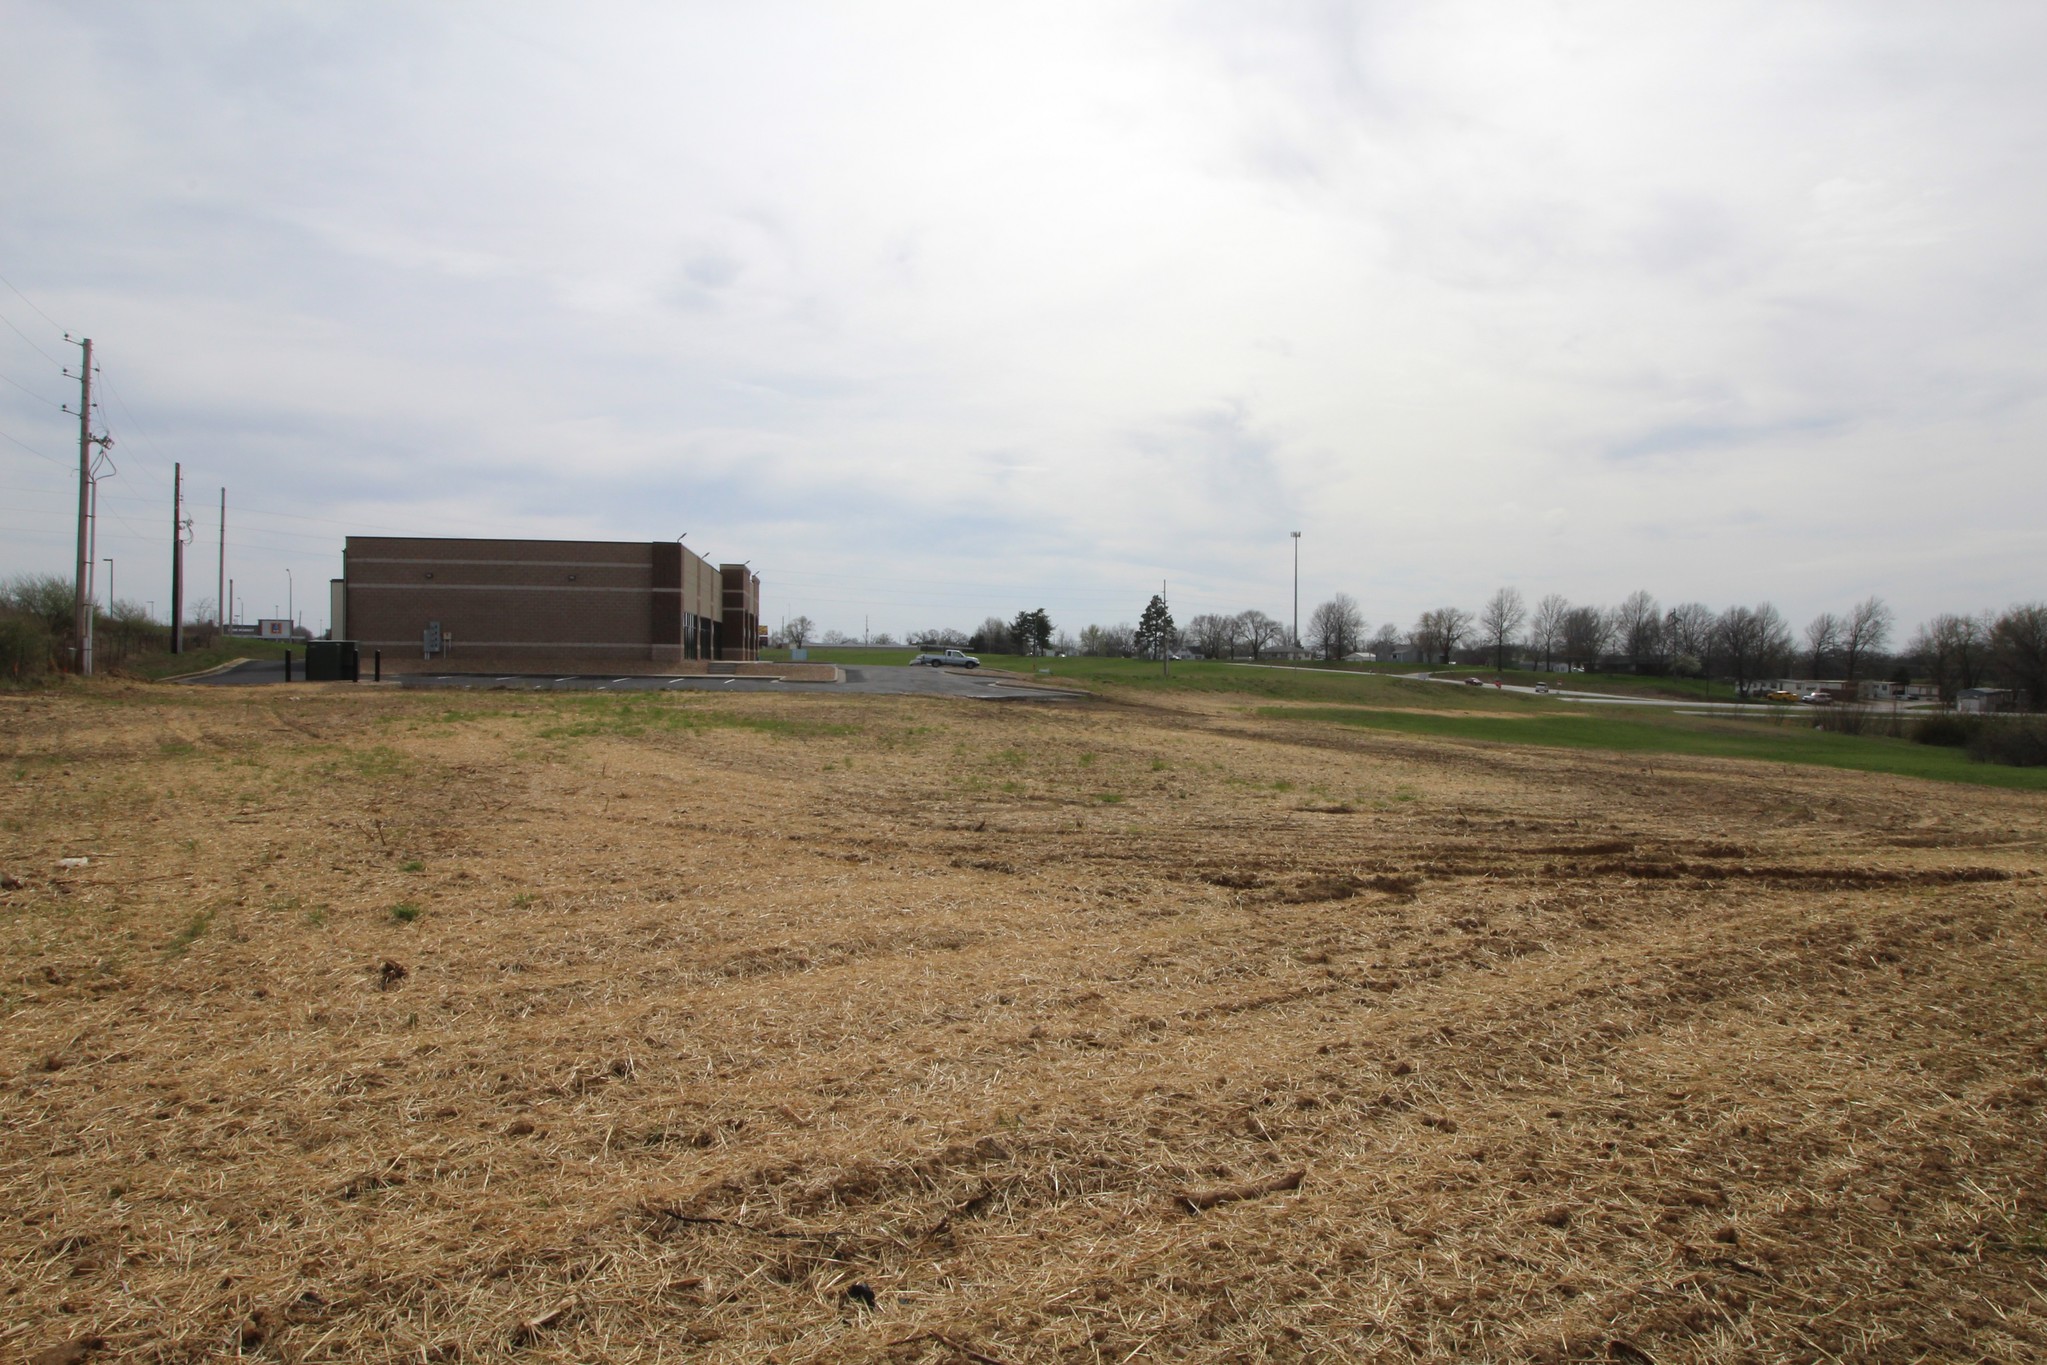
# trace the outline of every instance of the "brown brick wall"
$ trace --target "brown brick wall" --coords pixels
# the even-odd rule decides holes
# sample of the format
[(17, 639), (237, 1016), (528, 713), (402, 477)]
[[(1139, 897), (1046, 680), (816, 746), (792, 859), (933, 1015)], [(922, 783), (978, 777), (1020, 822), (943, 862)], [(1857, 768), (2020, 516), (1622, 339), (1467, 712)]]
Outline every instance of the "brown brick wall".
[(676, 658), (685, 651), (682, 613), (694, 604), (702, 616), (719, 614), (718, 573), (684, 547), (671, 543), (369, 537), (348, 537), (344, 551), (347, 628), (364, 647), (418, 651), (426, 624), (437, 620), (453, 638), (456, 662), (466, 652), (568, 651), (615, 658)]

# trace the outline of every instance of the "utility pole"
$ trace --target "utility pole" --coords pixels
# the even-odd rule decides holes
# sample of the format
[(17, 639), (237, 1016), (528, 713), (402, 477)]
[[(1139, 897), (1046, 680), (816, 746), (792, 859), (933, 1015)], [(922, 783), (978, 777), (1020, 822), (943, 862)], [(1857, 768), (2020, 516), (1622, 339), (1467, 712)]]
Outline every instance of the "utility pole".
[(1296, 530), (1291, 533), (1294, 544), (1294, 581), (1293, 604), (1293, 637), (1292, 644), (1297, 655), (1300, 645), (1298, 614), (1299, 598), (1299, 544), (1302, 532)]
[(176, 655), (183, 652), (182, 624), (183, 606), (183, 553), (185, 525), (182, 509), (182, 484), (181, 463), (174, 463), (173, 552), (171, 595), (171, 613), (170, 652)]
[[(1169, 632), (1161, 645), (1162, 677), (1170, 677), (1170, 670), (1171, 640)], [(1166, 606), (1167, 581), (1162, 577), (1160, 600), (1162, 608)]]
[(225, 563), (225, 537), (226, 491), (224, 487), (220, 490), (219, 564), (216, 609), (218, 633), (224, 635), (227, 622)]
[(74, 624), (76, 672), (89, 676), (92, 672), (92, 642), (93, 604), (89, 595), (90, 560), (89, 527), (92, 482), (91, 385), (93, 342), (87, 337), (82, 343), (79, 455), (79, 504), (77, 534), (77, 570)]

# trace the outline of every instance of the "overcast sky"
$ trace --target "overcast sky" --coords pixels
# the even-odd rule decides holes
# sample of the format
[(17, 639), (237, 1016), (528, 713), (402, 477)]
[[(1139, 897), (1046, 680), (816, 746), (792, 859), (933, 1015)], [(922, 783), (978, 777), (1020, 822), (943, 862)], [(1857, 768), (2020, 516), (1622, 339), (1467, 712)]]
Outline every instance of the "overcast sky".
[(295, 597), (316, 629), (349, 532), (671, 539), (763, 572), (765, 617), (896, 633), (1044, 605), (1060, 628), (1133, 620), (1164, 578), (1176, 612), (1292, 609), (1294, 530), (1300, 530), (1300, 610), (1347, 590), (1375, 627), (1444, 603), (1474, 608), (1499, 585), (1606, 605), (1641, 587), (1668, 602), (1773, 602), (1795, 623), (1880, 593), (1902, 621), (2041, 598), (2047, 510), (2047, 7), (2036, 3), (1113, 4), (103, 3), (0, 2), (0, 573), (71, 572), (77, 508), (72, 335), (95, 338), (117, 473), (103, 485), (99, 555), (115, 557), (118, 595), (167, 609), (170, 463), (183, 460), (196, 522), (190, 598), (214, 595), (219, 488), (228, 487), (228, 567), (253, 618)]

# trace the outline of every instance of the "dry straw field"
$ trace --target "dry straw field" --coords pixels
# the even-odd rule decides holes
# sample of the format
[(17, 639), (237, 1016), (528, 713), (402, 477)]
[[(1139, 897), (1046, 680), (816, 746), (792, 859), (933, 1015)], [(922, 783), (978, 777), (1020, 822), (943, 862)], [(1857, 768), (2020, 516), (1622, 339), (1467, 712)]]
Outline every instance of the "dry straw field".
[(1446, 743), (1259, 716), (1227, 695), (999, 705), (913, 698), (464, 696), (309, 686), (211, 691), (106, 683), (0, 698), (0, 1357), (26, 1360), (1036, 1362), (1379, 1360), (1886, 1361), (2047, 1359), (2047, 881), (2041, 796), (1830, 770)]

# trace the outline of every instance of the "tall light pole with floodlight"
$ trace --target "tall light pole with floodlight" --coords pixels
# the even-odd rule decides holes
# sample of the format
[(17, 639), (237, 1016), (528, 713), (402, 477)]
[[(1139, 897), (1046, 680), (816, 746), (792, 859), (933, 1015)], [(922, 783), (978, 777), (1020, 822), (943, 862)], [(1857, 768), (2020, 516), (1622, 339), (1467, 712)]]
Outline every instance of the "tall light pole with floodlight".
[(1297, 654), (1300, 647), (1298, 612), (1299, 600), (1299, 544), (1302, 534), (1298, 529), (1290, 533), (1294, 543), (1294, 575), (1292, 647)]

